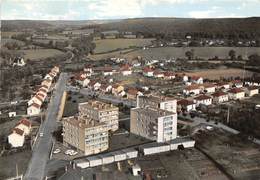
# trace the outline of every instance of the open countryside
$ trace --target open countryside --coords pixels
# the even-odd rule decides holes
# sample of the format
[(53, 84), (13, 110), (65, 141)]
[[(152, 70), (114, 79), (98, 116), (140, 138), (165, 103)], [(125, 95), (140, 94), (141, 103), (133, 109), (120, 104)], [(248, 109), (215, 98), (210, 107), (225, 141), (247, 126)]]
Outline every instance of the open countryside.
[(29, 59), (32, 60), (42, 59), (50, 57), (54, 57), (55, 56), (64, 54), (63, 52), (55, 49), (38, 49), (34, 50), (23, 50), (19, 51), (25, 54), (24, 57), (25, 60)]
[(150, 45), (152, 40), (155, 40), (153, 39), (104, 39), (100, 40), (97, 40), (93, 42), (96, 44), (96, 47), (94, 51), (96, 53), (103, 53), (116, 50), (119, 49), (124, 49), (134, 47), (141, 47), (145, 46)]

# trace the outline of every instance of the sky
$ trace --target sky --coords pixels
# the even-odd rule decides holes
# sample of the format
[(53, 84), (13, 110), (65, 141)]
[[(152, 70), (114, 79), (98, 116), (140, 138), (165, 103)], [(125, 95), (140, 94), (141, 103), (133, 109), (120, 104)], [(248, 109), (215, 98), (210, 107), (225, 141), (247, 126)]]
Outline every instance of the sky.
[(2, 20), (27, 19), (32, 20), (86, 20), (109, 19), (118, 19), (144, 17), (172, 17), (195, 18), (217, 18), (232, 17), (236, 18), (243, 17), (260, 17), (260, 0), (0, 0), (1, 4), (1, 9), (0, 14)]

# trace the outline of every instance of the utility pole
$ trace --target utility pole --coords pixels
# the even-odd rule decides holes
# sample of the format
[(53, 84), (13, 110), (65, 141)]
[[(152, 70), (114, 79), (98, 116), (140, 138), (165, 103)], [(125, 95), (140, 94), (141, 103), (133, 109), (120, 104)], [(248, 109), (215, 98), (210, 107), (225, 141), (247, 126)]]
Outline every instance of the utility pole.
[(227, 119), (227, 124), (229, 124), (230, 120), (230, 107), (228, 106)]

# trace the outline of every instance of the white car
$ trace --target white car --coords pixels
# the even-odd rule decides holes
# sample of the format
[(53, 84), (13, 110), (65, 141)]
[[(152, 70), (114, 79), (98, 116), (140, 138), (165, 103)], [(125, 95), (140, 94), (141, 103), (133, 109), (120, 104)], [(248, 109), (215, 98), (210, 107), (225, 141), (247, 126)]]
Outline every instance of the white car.
[(66, 150), (65, 153), (66, 155), (70, 155), (71, 152), (73, 152), (73, 150)]
[(53, 154), (57, 154), (61, 152), (61, 150), (59, 149), (55, 149), (53, 152)]
[(78, 154), (78, 152), (74, 151), (69, 154), (69, 155), (73, 156)]
[(43, 137), (43, 133), (40, 133), (39, 136), (42, 137)]

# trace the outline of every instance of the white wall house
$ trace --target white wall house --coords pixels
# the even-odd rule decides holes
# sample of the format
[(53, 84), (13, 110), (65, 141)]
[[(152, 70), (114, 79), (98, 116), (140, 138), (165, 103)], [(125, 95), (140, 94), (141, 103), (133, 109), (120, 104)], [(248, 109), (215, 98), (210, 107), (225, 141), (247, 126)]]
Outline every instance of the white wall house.
[(210, 96), (202, 95), (200, 96), (199, 96), (195, 98), (194, 99), (195, 102), (197, 106), (202, 105), (200, 104), (207, 105), (211, 105), (212, 103), (212, 98)]
[(153, 77), (154, 75), (154, 70), (150, 69), (152, 68), (146, 67), (145, 67), (143, 71), (143, 75), (147, 77)]
[(203, 84), (203, 78), (201, 77), (196, 76), (192, 76), (191, 78), (190, 76), (190, 82), (197, 84)]
[(12, 147), (22, 147), (23, 145), (25, 140), (24, 131), (20, 130), (22, 129), (14, 128), (12, 132), (8, 137), (8, 143), (11, 144)]
[(40, 95), (34, 95), (36, 96), (32, 96), (34, 97), (30, 99), (27, 104), (28, 104), (28, 106), (32, 105), (34, 103), (39, 104), (41, 106), (44, 100), (44, 99), (39, 96)]
[(211, 84), (205, 84), (204, 87), (204, 91), (208, 93), (214, 93), (216, 89), (215, 85)]
[(230, 88), (230, 84), (228, 83), (223, 82), (221, 83), (220, 83), (217, 85), (218, 89), (229, 89)]
[(25, 135), (28, 135), (30, 133), (31, 129), (31, 122), (27, 119), (21, 119), (16, 126), (16, 128), (17, 128), (24, 131)]
[(35, 103), (31, 104), (27, 109), (27, 115), (31, 116), (36, 115), (38, 115), (39, 114), (41, 110), (40, 109), (40, 105)]
[(243, 99), (245, 97), (245, 93), (242, 89), (238, 88), (235, 88), (231, 89), (229, 92), (228, 90), (229, 98), (229, 99), (238, 100), (239, 99)]
[(200, 88), (200, 87), (193, 85), (189, 85), (191, 86), (187, 86), (183, 91), (183, 94), (188, 95), (192, 94), (196, 95), (200, 94), (201, 89)]
[(195, 111), (196, 109), (196, 103), (195, 103), (192, 101), (184, 99), (180, 100), (177, 102), (178, 106), (179, 109), (183, 111), (189, 112), (191, 111)]
[(222, 92), (217, 92), (213, 94), (212, 93), (213, 98), (213, 102), (216, 103), (220, 103), (227, 102), (229, 99), (228, 93)]
[(250, 97), (255, 95), (258, 94), (259, 94), (259, 87), (255, 86), (250, 86), (246, 88), (245, 91), (246, 95)]

